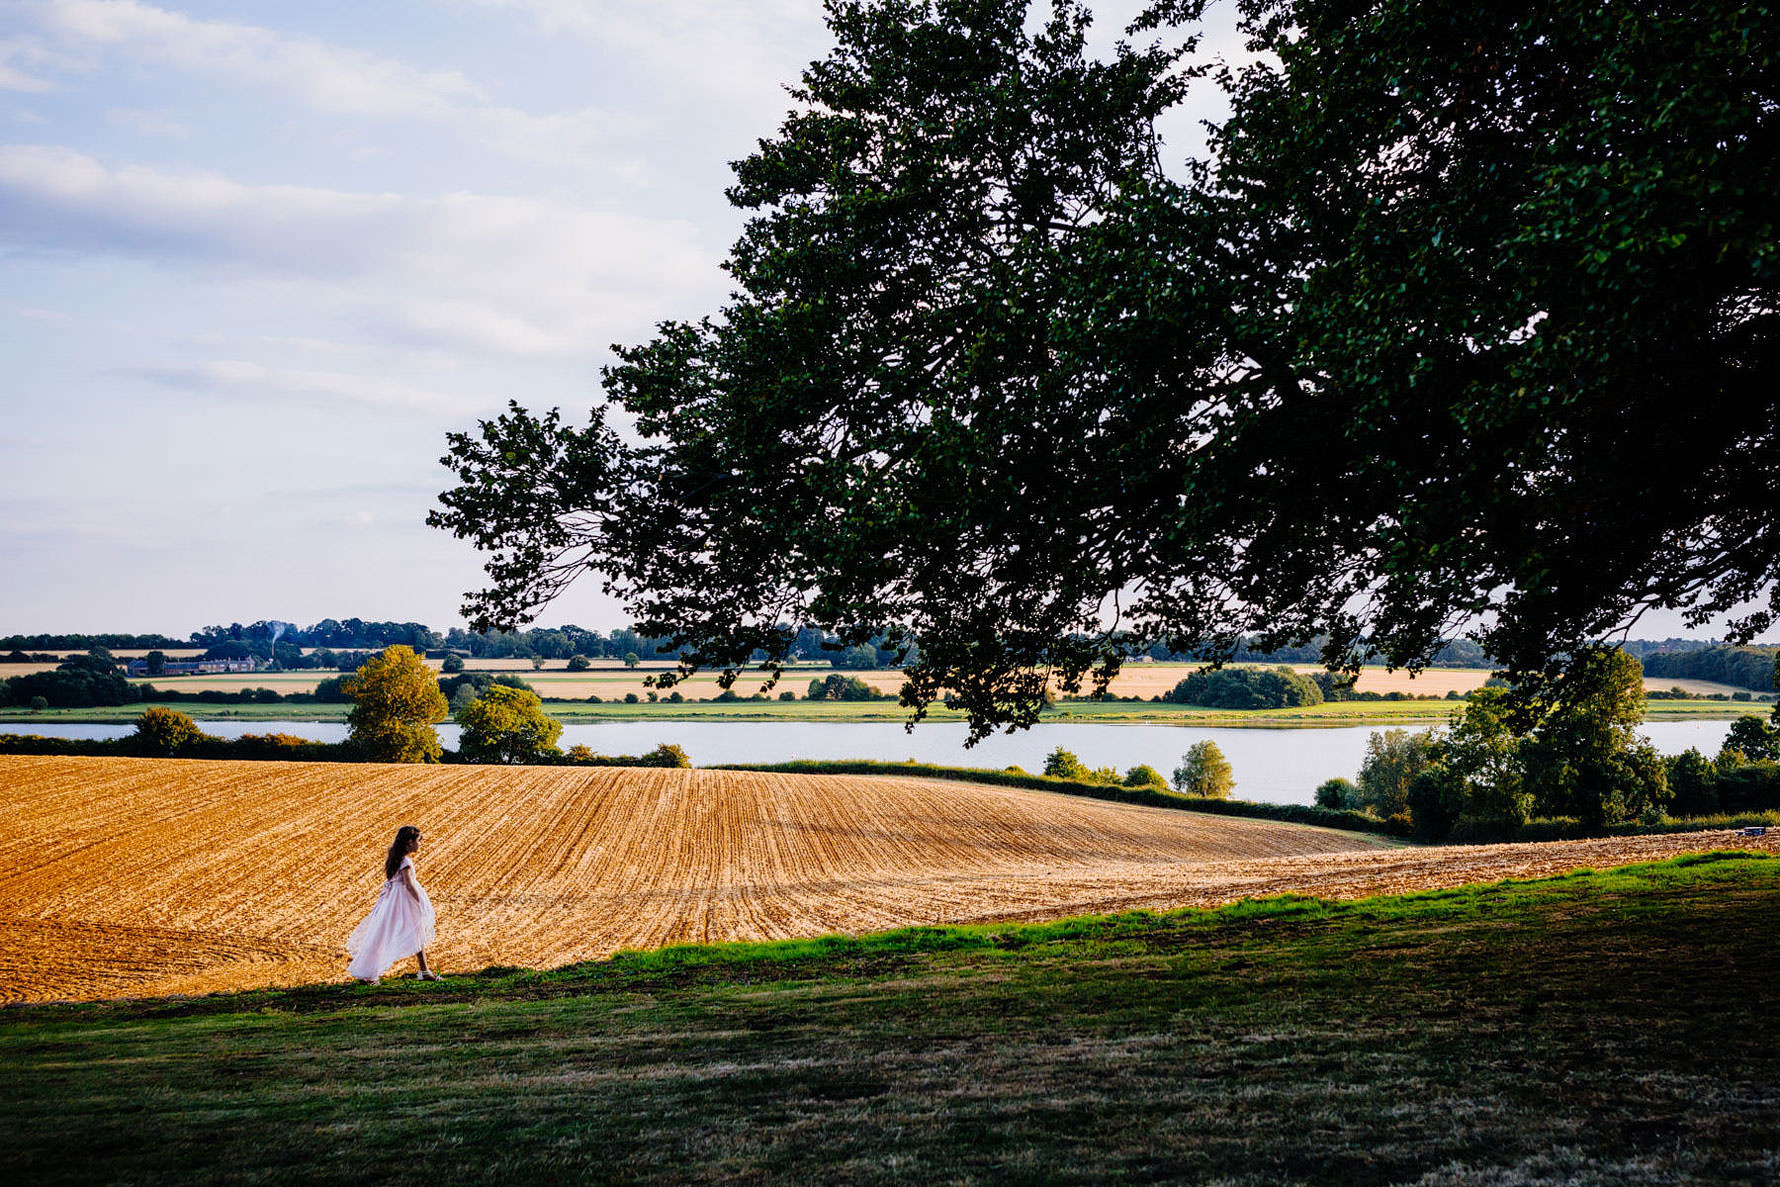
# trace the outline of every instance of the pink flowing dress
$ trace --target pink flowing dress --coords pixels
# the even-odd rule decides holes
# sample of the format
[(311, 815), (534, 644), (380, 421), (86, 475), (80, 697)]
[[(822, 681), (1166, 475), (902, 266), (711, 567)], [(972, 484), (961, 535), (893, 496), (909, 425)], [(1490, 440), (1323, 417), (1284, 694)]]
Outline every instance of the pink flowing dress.
[(435, 935), (435, 914), (428, 895), (416, 880), (413, 885), (419, 899), (409, 893), (402, 880), (401, 869), (414, 869), (412, 858), (404, 857), (396, 877), (386, 880), (368, 917), (357, 926), (345, 942), (351, 960), (347, 973), (356, 978), (375, 979), (397, 961), (420, 952), (431, 943)]

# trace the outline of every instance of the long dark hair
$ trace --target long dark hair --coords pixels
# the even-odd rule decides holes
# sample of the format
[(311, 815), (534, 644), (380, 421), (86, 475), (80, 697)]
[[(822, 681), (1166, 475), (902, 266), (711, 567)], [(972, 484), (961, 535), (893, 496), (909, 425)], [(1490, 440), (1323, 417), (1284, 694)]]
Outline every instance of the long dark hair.
[(386, 879), (392, 879), (396, 877), (404, 857), (415, 850), (421, 834), (417, 826), (405, 825), (399, 828), (389, 849), (385, 864)]

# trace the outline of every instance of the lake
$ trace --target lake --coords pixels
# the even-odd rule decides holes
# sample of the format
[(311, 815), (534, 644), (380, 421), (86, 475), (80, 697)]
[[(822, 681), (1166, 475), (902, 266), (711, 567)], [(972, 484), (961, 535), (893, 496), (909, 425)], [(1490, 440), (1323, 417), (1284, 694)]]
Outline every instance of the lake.
[[(928, 723), (910, 732), (892, 723), (626, 721), (566, 724), (559, 745), (584, 744), (603, 754), (640, 754), (666, 741), (681, 746), (697, 765), (813, 759), (865, 759), (998, 768), (1014, 764), (1038, 774), (1050, 750), (1059, 746), (1072, 751), (1090, 768), (1150, 765), (1167, 776), (1190, 745), (1207, 738), (1218, 745), (1233, 766), (1237, 797), (1268, 802), (1309, 804), (1316, 786), (1328, 778), (1356, 776), (1369, 735), (1385, 726), (1304, 729), (1204, 728), (1158, 725), (1046, 724), (1016, 735), (995, 734), (967, 750), (962, 723)], [(1641, 729), (1662, 754), (1674, 754), (1694, 746), (1709, 755), (1716, 753), (1731, 725), (1729, 720), (1646, 723)], [(344, 723), (218, 720), (198, 723), (207, 733), (227, 738), (249, 733), (286, 733), (322, 741), (342, 741), (348, 732)], [(33, 733), (64, 737), (115, 738), (132, 732), (130, 724), (15, 723), (0, 726), (0, 732)], [(457, 745), (458, 727), (440, 725), (440, 737), (449, 748)]]

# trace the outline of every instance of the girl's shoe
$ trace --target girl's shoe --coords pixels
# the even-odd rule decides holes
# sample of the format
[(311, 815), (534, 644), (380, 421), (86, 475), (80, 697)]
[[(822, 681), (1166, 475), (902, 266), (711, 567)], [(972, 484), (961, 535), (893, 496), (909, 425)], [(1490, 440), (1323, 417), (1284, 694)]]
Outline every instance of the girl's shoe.
[(429, 970), (420, 972), (415, 975), (415, 979), (422, 981), (442, 981), (443, 979), (440, 975), (434, 972)]

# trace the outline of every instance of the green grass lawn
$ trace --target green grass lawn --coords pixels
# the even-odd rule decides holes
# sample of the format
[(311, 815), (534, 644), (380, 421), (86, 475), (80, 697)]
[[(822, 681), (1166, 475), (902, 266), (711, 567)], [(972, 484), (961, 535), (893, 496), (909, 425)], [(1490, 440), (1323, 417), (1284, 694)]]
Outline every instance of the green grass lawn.
[(1292, 898), (1175, 915), (1134, 914), (1040, 925), (913, 930), (857, 939), (668, 950), (546, 973), (492, 971), (435, 985), (333, 986), (207, 998), (0, 1010), (0, 1124), (10, 1182), (499, 1182), (1049, 1183), (1152, 1182), (1422, 1184), (1772, 1182), (1780, 1172), (1780, 949), (1774, 945), (1780, 859), (1716, 856), (1558, 879), (1339, 904)]

